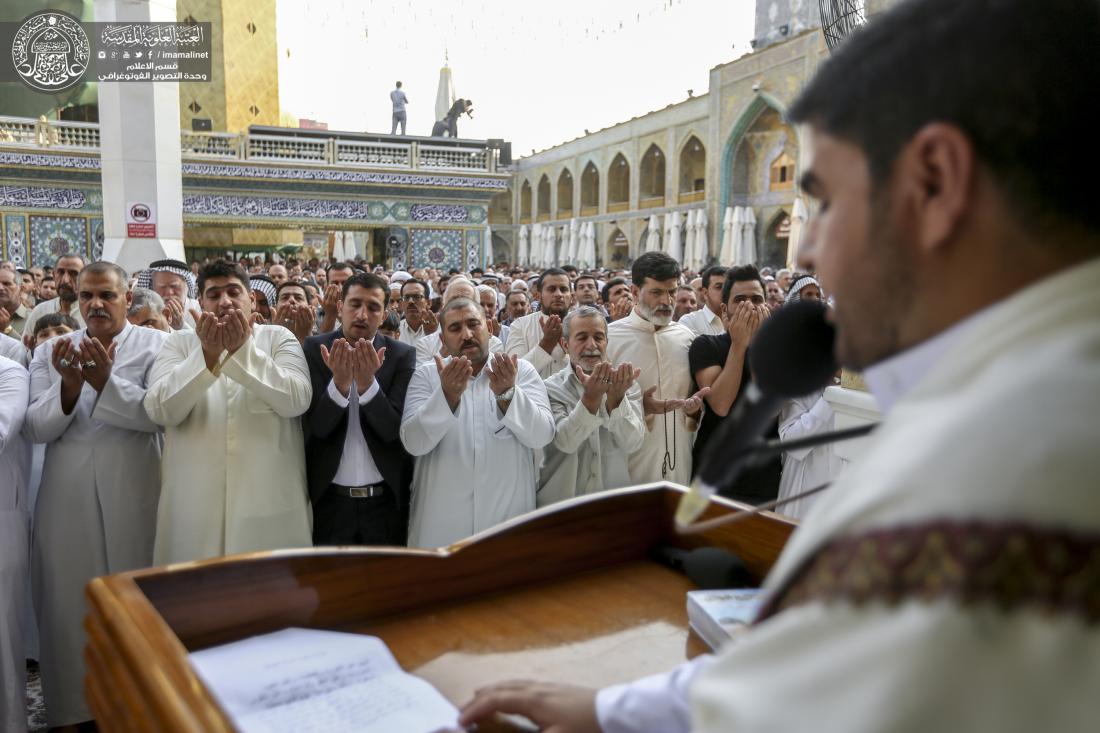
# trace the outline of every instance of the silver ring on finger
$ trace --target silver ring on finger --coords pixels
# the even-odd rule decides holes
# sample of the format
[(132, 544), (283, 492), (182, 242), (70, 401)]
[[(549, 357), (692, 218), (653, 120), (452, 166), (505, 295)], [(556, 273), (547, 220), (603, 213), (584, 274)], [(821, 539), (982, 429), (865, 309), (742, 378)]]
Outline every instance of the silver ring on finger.
[(59, 365), (63, 368), (68, 368), (73, 364), (70, 360), (66, 358), (61, 358), (59, 361)]
[(93, 360), (88, 360), (83, 363), (84, 368), (89, 369), (94, 369), (97, 367), (97, 363)]

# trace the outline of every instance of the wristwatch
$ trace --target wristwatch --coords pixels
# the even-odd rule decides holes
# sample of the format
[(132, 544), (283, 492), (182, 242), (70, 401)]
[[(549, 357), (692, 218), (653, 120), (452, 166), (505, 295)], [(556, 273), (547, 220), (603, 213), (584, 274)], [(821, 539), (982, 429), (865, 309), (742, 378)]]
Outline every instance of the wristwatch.
[(513, 386), (501, 394), (497, 395), (496, 399), (500, 401), (511, 401), (514, 395), (515, 391), (515, 387)]

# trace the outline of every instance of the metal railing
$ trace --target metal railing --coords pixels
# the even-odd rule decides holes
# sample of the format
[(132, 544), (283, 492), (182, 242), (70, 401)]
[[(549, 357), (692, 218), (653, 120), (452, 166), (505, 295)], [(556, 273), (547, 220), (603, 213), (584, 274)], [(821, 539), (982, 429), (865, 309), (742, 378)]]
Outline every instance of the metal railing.
[[(181, 157), (194, 160), (253, 161), (346, 167), (497, 173), (496, 152), (484, 145), (435, 145), (409, 139), (389, 141), (374, 139), (363, 140), (312, 135), (274, 134), (180, 131)], [(100, 149), (99, 124), (0, 116), (0, 147), (76, 150), (96, 152)]]
[(44, 117), (38, 119), (0, 116), (0, 145), (41, 148), (60, 148), (72, 150), (99, 150), (99, 128), (97, 124), (91, 123), (60, 121), (48, 121)]

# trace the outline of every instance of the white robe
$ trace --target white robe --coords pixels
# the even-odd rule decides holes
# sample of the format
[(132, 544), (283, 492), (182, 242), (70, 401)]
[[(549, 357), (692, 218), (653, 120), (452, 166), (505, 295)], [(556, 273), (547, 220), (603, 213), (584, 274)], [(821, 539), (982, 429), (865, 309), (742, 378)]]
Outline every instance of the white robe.
[[(777, 498), (782, 499), (835, 480), (842, 467), (842, 462), (835, 454), (832, 443), (813, 447), (784, 452), (782, 473)], [(787, 401), (780, 411), (779, 426), (779, 439), (785, 441), (795, 440), (834, 430), (834, 416), (832, 408), (822, 395), (824, 390), (818, 390), (812, 394)], [(814, 503), (829, 495), (827, 491), (789, 502), (777, 508), (776, 512), (798, 519), (803, 519)]]
[[(960, 339), (946, 332), (930, 340), (947, 346), (930, 355), (923, 344), (896, 358), (911, 364), (931, 355), (926, 368), (868, 441), (865, 451), (843, 473), (791, 537), (764, 585), (769, 596), (785, 592), (823, 548), (848, 539), (869, 544), (830, 573), (854, 566), (870, 589), (881, 576), (900, 584), (898, 602), (879, 592), (861, 604), (844, 591), (827, 601), (806, 585), (803, 600), (759, 623), (716, 656), (682, 666), (669, 676), (600, 692), (597, 705), (605, 733), (717, 731), (969, 732), (974, 731), (1090, 733), (1097, 727), (1096, 689), (1100, 689), (1100, 634), (1079, 606), (1047, 607), (1030, 599), (1052, 587), (1071, 595), (1089, 589), (1095, 598), (1100, 511), (1096, 478), (1100, 473), (1100, 289), (1100, 258), (1043, 280), (951, 328), (966, 330)], [(888, 537), (897, 528), (933, 528), (944, 521), (965, 529), (966, 544), (931, 538), (903, 569), (877, 574), (870, 560), (900, 556), (870, 551), (870, 536)], [(1038, 542), (1062, 536), (1078, 538), (1091, 555), (1074, 580), (1058, 579), (1059, 552)], [(963, 576), (980, 592), (983, 572), (1001, 578), (1008, 595), (977, 593), (973, 602), (962, 602), (956, 592), (937, 596), (935, 588)], [(989, 554), (979, 542), (995, 530), (1023, 555)], [(979, 572), (945, 561), (947, 547), (968, 548)], [(917, 591), (905, 589), (907, 570), (923, 582)], [(665, 715), (682, 709), (688, 695), (692, 717)], [(820, 590), (831, 587), (819, 572)]]
[(85, 383), (73, 411), (66, 416), (61, 409), (61, 377), (51, 365), (52, 350), (63, 338), (79, 344), (85, 337), (84, 329), (37, 346), (30, 368), (31, 400), (24, 432), (34, 442), (47, 444), (43, 473), (35, 510), (32, 559), (33, 591), (40, 638), (40, 659), (49, 726), (53, 727), (92, 718), (82, 694), (85, 602), (83, 588), (92, 578), (151, 565), (154, 524), (158, 495), (162, 435), (142, 406), (152, 365), (164, 341), (164, 333), (127, 324), (115, 338), (116, 350), (110, 378), (101, 394)]
[[(637, 384), (642, 392), (655, 385), (659, 385), (655, 397), (659, 399), (683, 399), (691, 396), (694, 385), (689, 367), (688, 350), (695, 337), (689, 329), (674, 321), (659, 330), (632, 310), (629, 315), (608, 325), (608, 359), (616, 366), (628, 362), (641, 371)], [(666, 480), (687, 485), (692, 475), (692, 451), (697, 421), (686, 417), (681, 409), (662, 415), (645, 416), (647, 431), (642, 447), (630, 455), (629, 463), (631, 480), (636, 484)], [(663, 471), (666, 446), (672, 458), (672, 466)]]
[(436, 547), (448, 545), (535, 508), (537, 469), (535, 452), (554, 438), (554, 422), (544, 384), (533, 366), (521, 359), (518, 364), (514, 396), (505, 415), (501, 416), (485, 368), (469, 382), (456, 411), (452, 412), (443, 394), (435, 363), (419, 366), (410, 381), (400, 431), (401, 440), (415, 461), (411, 499), (409, 547)]
[(514, 320), (510, 325), (505, 351), (528, 361), (533, 365), (544, 380), (561, 370), (568, 361), (568, 356), (560, 344), (556, 345), (551, 353), (547, 353), (540, 345), (542, 334), (542, 319), (546, 317), (544, 313), (534, 312)]
[(156, 564), (193, 560), (237, 553), (311, 545), (311, 514), (306, 486), (303, 434), (299, 418), (309, 406), (312, 391), (304, 352), (292, 333), (281, 326), (257, 325), (248, 341), (231, 356), (222, 353), (216, 375), (207, 369), (198, 336), (191, 330), (171, 333), (155, 365), (145, 406), (153, 420), (166, 427), (161, 501), (157, 513)]
[(0, 355), (9, 359), (25, 367), (29, 365), (30, 354), (23, 344), (21, 340), (0, 333)]
[(21, 433), (29, 400), (29, 375), (22, 365), (0, 356), (0, 730), (13, 733), (26, 731), (24, 617), (30, 547), (30, 525), (27, 505), (26, 486), (29, 470), (30, 446)]
[(646, 432), (643, 414), (641, 392), (637, 384), (632, 385), (618, 406), (608, 413), (605, 395), (596, 414), (592, 414), (581, 402), (584, 388), (572, 369), (563, 369), (545, 381), (557, 432), (552, 443), (546, 447), (539, 479), (538, 505), (543, 506), (574, 497), (629, 485), (630, 479), (627, 457), (642, 446)]

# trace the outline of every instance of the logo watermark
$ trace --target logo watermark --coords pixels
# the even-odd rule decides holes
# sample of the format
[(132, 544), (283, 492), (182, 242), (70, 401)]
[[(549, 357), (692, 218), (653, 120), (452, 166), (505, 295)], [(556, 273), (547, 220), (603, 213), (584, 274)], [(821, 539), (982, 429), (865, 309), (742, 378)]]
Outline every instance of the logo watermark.
[(83, 23), (63, 11), (47, 10), (32, 15), (17, 23), (0, 23), (0, 48), (7, 44), (11, 49), (11, 65), (0, 63), (0, 81), (18, 81), (41, 93), (57, 93), (82, 82), (105, 82), (210, 81), (212, 64), (211, 47), (211, 24), (207, 22), (195, 23)]

